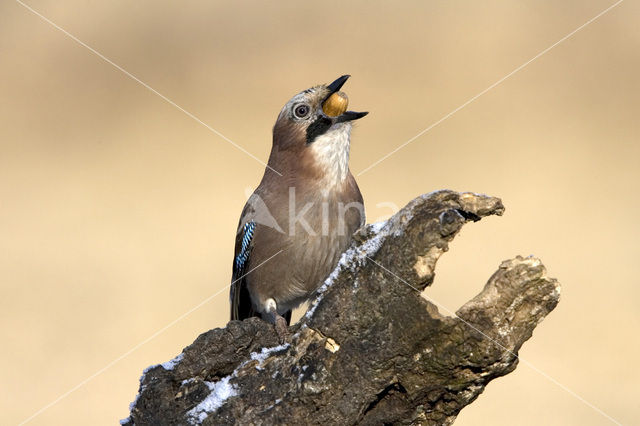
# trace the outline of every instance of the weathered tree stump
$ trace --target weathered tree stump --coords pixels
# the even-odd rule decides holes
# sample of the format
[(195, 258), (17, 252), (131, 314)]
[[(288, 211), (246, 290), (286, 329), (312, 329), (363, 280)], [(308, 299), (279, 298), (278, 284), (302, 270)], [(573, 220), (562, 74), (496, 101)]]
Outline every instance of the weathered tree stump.
[(279, 346), (272, 326), (256, 318), (230, 322), (225, 328), (211, 330), (201, 335), (174, 360), (146, 369), (141, 379), (139, 395), (131, 405), (131, 416), (122, 423), (141, 425), (174, 424), (384, 424), (451, 424), (461, 409), (475, 400), (491, 380), (513, 371), (518, 363), (517, 352), (536, 326), (558, 304), (560, 288), (556, 280), (546, 276), (545, 268), (538, 259), (517, 257), (503, 262), (479, 294), (459, 309), (454, 317), (442, 315), (434, 305), (421, 296), (420, 292), (433, 282), (435, 263), (464, 224), (491, 215), (501, 215), (504, 209), (499, 199), (479, 194), (438, 191), (417, 198), (385, 223), (369, 225), (357, 232), (353, 244), (320, 290), (306, 315), (290, 329), (290, 342)]

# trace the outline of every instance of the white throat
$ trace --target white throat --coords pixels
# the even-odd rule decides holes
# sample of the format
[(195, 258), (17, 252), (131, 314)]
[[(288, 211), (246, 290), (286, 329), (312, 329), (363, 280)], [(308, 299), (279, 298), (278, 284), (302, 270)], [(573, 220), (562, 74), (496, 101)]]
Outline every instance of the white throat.
[(350, 144), (351, 123), (343, 123), (343, 124), (330, 128), (327, 132), (315, 139), (310, 147), (317, 163), (324, 171), (324, 175), (323, 184), (330, 187), (336, 186), (342, 184), (347, 177), (349, 171), (348, 167)]

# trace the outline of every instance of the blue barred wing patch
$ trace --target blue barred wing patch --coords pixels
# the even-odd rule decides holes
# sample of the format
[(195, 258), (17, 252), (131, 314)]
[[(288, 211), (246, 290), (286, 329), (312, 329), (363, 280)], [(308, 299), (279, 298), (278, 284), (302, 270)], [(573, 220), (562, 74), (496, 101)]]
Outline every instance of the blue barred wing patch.
[(250, 244), (253, 237), (256, 226), (255, 222), (251, 221), (246, 223), (243, 227), (242, 232), (242, 236), (241, 247), (239, 252), (235, 259), (235, 265), (238, 271), (243, 270), (246, 265), (249, 258), (250, 253), (251, 249)]

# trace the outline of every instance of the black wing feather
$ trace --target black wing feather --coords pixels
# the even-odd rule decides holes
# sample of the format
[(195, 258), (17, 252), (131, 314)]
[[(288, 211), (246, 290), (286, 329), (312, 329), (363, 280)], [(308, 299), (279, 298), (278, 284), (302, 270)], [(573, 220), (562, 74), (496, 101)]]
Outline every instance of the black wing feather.
[(244, 224), (238, 233), (237, 233), (233, 266), (232, 281), (230, 289), (231, 315), (231, 320), (241, 320), (257, 315), (253, 307), (246, 283), (246, 277), (252, 246), (253, 248), (253, 238), (256, 226), (255, 222), (251, 221)]

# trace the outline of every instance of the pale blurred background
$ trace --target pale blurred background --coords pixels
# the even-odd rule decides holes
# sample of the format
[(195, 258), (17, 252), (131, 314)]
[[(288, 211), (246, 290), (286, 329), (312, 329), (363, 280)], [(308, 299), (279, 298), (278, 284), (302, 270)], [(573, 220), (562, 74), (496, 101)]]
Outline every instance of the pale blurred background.
[[(12, 0), (0, 4), (0, 408), (0, 424), (18, 424), (81, 383), (85, 383), (31, 420), (30, 425), (110, 425), (127, 416), (143, 367), (171, 359), (205, 330), (226, 325), (229, 299), (226, 289), (163, 331), (156, 333), (229, 284), (235, 229), (247, 188), (257, 186), (264, 167)], [(438, 265), (438, 278), (426, 294), (453, 311), (478, 292), (501, 261), (519, 254), (539, 256), (563, 286), (561, 302), (523, 347), (520, 356), (622, 424), (639, 423), (639, 277), (640, 157), (638, 114), (640, 110), (640, 4), (627, 0), (359, 178), (370, 223), (390, 214), (389, 202), (400, 207), (419, 194), (442, 188), (481, 192), (501, 197), (507, 208), (505, 216), (467, 225)], [(348, 72), (353, 76), (345, 87), (353, 109), (371, 111), (352, 134), (351, 170), (358, 173), (611, 5), (613, 1), (476, 1), (290, 3), (195, 1), (29, 1), (38, 11), (264, 161), (269, 155), (272, 125), (282, 105), (296, 92)], [(522, 362), (514, 373), (492, 382), (478, 400), (460, 414), (457, 425), (608, 425), (611, 421)]]

